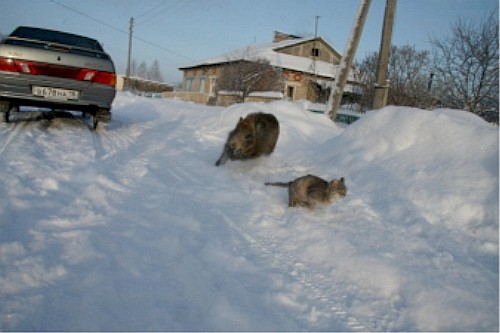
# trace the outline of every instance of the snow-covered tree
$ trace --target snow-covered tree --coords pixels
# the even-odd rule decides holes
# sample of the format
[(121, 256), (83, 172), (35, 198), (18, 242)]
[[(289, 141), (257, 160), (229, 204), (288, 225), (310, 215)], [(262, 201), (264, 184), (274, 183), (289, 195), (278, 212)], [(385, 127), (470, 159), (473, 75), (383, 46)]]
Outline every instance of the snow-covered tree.
[(217, 82), (216, 91), (228, 91), (240, 93), (240, 101), (244, 101), (249, 94), (256, 91), (276, 91), (282, 88), (280, 84), (282, 79), (281, 71), (273, 67), (267, 60), (261, 59), (257, 59), (253, 60), (242, 60), (228, 63), (222, 70)]

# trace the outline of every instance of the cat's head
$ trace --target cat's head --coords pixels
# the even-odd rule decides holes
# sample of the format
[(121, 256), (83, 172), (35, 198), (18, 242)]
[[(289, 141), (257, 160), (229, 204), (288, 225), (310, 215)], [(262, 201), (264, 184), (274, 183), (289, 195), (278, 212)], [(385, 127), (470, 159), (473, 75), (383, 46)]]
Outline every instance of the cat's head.
[(339, 179), (335, 179), (331, 181), (330, 181), (329, 185), (331, 190), (331, 193), (335, 193), (338, 197), (345, 197), (347, 193), (347, 187), (346, 187), (344, 178), (343, 177)]

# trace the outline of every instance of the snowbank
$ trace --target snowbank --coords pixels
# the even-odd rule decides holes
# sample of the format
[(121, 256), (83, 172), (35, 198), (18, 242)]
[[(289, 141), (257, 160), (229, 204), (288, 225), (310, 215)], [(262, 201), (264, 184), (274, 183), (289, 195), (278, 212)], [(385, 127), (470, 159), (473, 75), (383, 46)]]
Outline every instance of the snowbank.
[[(331, 165), (348, 173), (347, 177), (352, 183), (352, 190), (367, 202), (375, 215), (381, 216), (389, 234), (381, 235), (378, 247), (385, 242), (394, 245), (393, 254), (399, 247), (398, 260), (391, 255), (392, 269), (404, 274), (404, 282), (397, 294), (398, 302), (404, 301), (400, 298), (404, 294), (406, 304), (415, 316), (414, 330), (489, 330), (487, 325), (470, 324), (471, 311), (477, 319), (487, 314), (477, 310), (490, 292), (497, 297), (498, 291), (496, 270), (498, 262), (498, 128), (467, 112), (454, 110), (437, 110), (432, 112), (408, 108), (388, 107), (380, 111), (371, 112), (362, 119), (347, 128), (342, 135), (326, 142), (317, 150), (324, 152), (320, 159), (322, 164)], [(488, 275), (465, 269), (465, 260), (475, 259), (477, 265), (491, 268), (491, 290), (472, 302), (477, 296), (471, 295), (483, 289), (478, 285), (478, 280), (489, 281)], [(376, 281), (380, 266), (371, 271), (365, 267), (352, 274), (354, 280), (360, 275)], [(478, 278), (469, 281), (466, 293), (455, 285), (464, 283), (464, 275)], [(498, 308), (498, 302), (491, 298), (492, 315)], [(413, 283), (427, 287), (420, 290), (410, 291)], [(367, 251), (385, 255), (371, 245)], [(395, 284), (390, 279), (384, 283), (380, 280), (382, 286)], [(454, 265), (455, 275), (447, 271)], [(464, 303), (477, 303), (471, 308)], [(431, 267), (425, 267), (431, 261)]]
[[(485, 241), (485, 251), (488, 247), (493, 253), (498, 252), (498, 248), (492, 245), (498, 241), (496, 232), (498, 213), (497, 200), (498, 182), (493, 181), (498, 175), (498, 128), (485, 123), (482, 119), (468, 112), (455, 110), (443, 109), (431, 112), (417, 109), (389, 107), (379, 112), (371, 112), (360, 121), (348, 127), (342, 136), (326, 142), (320, 150), (326, 151), (321, 161), (348, 169), (352, 177), (358, 184), (370, 184), (364, 190), (385, 203), (384, 209), (391, 205), (385, 201), (394, 199), (410, 201), (421, 214), (423, 219), (432, 224), (440, 224), (449, 229), (459, 231), (472, 236), (478, 236)], [(386, 199), (379, 198), (382, 190)], [(393, 216), (397, 219), (404, 216)]]
[[(0, 273), (0, 330), (140, 330), (223, 330), (434, 331), (498, 330), (498, 129), (470, 114), (454, 110), (431, 111), (394, 107), (372, 112), (343, 130), (323, 115), (305, 111), (303, 105), (288, 102), (248, 103), (222, 108), (119, 94), (114, 104), (114, 119), (107, 129), (92, 133), (80, 119), (22, 120), (30, 117), (16, 114), (11, 124), (0, 124)], [(241, 116), (258, 111), (274, 113), (279, 120), (281, 132), (275, 152), (271, 156), (249, 161), (231, 161), (220, 167), (214, 166), (228, 134)], [(325, 178), (345, 177), (349, 195), (329, 207), (313, 211), (287, 207), (286, 189), (263, 186), (264, 181), (288, 181), (309, 172)]]

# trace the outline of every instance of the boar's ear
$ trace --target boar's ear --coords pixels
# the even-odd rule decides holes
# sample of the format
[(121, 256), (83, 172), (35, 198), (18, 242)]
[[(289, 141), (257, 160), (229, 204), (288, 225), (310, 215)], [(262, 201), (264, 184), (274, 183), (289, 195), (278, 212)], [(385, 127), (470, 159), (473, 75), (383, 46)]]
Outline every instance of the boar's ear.
[(344, 177), (341, 177), (340, 180), (341, 183), (344, 184)]

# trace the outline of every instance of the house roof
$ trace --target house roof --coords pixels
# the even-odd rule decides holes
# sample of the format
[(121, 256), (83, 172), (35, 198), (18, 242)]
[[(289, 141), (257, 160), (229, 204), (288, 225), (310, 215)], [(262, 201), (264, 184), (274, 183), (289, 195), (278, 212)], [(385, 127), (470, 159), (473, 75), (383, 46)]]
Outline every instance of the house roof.
[[(279, 52), (279, 50), (287, 47), (315, 40), (315, 36), (310, 38), (302, 38), (286, 40), (276, 43), (251, 44), (243, 48), (228, 52), (215, 57), (205, 59), (200, 61), (180, 68), (181, 70), (186, 69), (213, 65), (233, 62), (245, 60), (250, 61), (258, 59), (265, 59), (273, 66), (316, 75), (329, 78), (334, 78), (338, 66), (324, 61), (316, 60), (313, 66), (313, 59), (291, 55)], [(327, 44), (333, 51), (338, 52), (320, 37), (318, 38)], [(349, 74), (349, 80), (353, 79), (352, 74)]]

